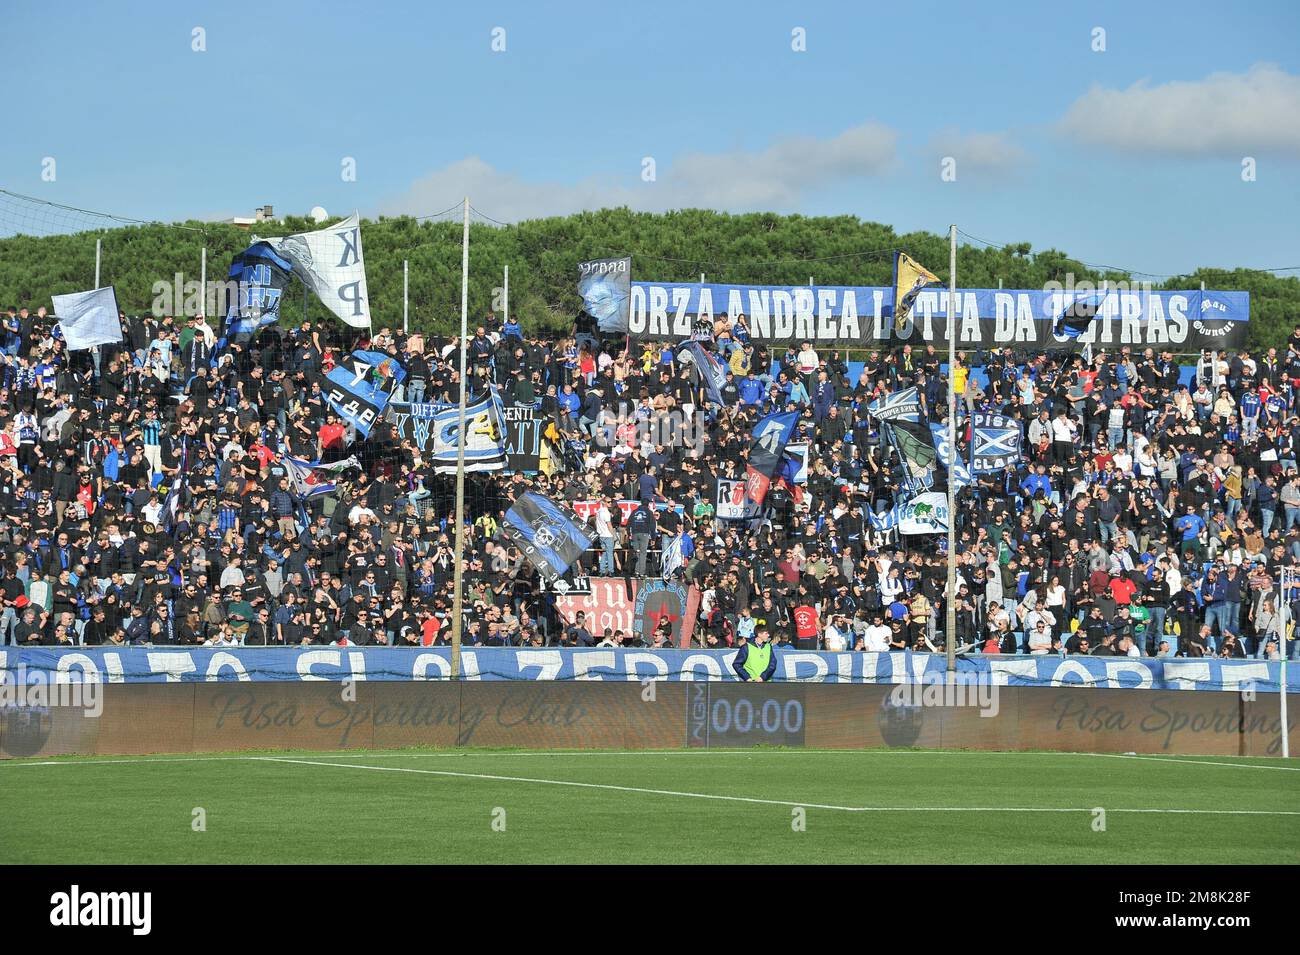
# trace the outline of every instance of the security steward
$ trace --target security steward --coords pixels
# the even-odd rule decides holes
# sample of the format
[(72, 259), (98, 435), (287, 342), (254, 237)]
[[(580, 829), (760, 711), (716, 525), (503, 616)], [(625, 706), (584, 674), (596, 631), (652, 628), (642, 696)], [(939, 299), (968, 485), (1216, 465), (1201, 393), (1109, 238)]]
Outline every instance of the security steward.
[(741, 681), (769, 682), (775, 671), (777, 662), (767, 627), (762, 626), (756, 629), (753, 641), (740, 637), (738, 651), (731, 664)]

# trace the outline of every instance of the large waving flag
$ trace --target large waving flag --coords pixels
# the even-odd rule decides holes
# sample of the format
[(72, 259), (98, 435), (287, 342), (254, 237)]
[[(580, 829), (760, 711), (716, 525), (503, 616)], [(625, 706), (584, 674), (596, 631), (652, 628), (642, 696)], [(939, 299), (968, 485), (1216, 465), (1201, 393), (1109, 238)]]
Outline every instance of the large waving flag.
[(726, 380), (727, 368), (714, 353), (705, 348), (700, 340), (692, 339), (679, 344), (675, 356), (676, 361), (688, 364), (693, 368), (696, 380), (704, 386), (707, 401), (720, 406), (724, 404), (721, 389)]
[(302, 498), (310, 498), (330, 493), (337, 489), (337, 479), (350, 468), (361, 469), (361, 464), (355, 456), (329, 463), (308, 462), (285, 455), (282, 460), (298, 496)]
[(354, 328), (370, 328), (371, 319), (358, 213), (354, 214), (336, 224), (318, 231), (268, 239), (263, 242), (290, 262), (293, 271), (321, 300), (335, 315)]
[(904, 253), (900, 251), (895, 253), (894, 268), (894, 318), (895, 330), (901, 333), (917, 296), (922, 289), (928, 285), (939, 283), (940, 279)]
[(583, 300), (584, 310), (595, 319), (601, 332), (613, 334), (625, 334), (629, 331), (631, 276), (631, 257), (595, 260), (579, 263), (578, 291)]
[[(494, 385), (489, 393), (466, 407), (464, 460), (466, 472), (494, 471), (505, 469), (507, 453), (502, 402)], [(456, 474), (459, 457), (459, 405), (434, 405), (412, 404), (410, 408), (412, 427), (417, 435), (422, 427), (431, 429), (432, 452), (435, 474)]]
[(292, 282), (292, 265), (266, 243), (257, 242), (235, 257), (228, 272), (228, 279), (237, 284), (237, 300), (231, 303), (228, 310), (225, 330), (227, 339), (251, 337), (259, 328), (277, 322), (284, 292)]
[(973, 477), (970, 469), (965, 462), (959, 459), (954, 462), (948, 447), (948, 430), (946, 425), (931, 423), (930, 428), (938, 460), (942, 466), (950, 471), (955, 485), (959, 489), (973, 483)]
[(68, 350), (88, 349), (101, 344), (120, 342), (122, 338), (119, 311), (114, 288), (111, 286), (99, 289), (52, 296), (55, 316)]
[(908, 491), (914, 494), (930, 488), (935, 485), (937, 466), (937, 454), (930, 437), (921, 425), (900, 420), (885, 423), (882, 430), (898, 452), (903, 462)]
[(1069, 342), (1076, 342), (1090, 329), (1104, 301), (1106, 293), (1099, 291), (1072, 292), (1062, 300), (1059, 312), (1053, 316), (1052, 333), (1055, 338)]
[(745, 492), (747, 516), (752, 516), (757, 513), (765, 498), (772, 482), (782, 467), (784, 450), (797, 425), (800, 413), (793, 411), (771, 414), (761, 419), (752, 431), (754, 441), (748, 454)]
[(913, 386), (903, 390), (887, 394), (870, 403), (867, 410), (870, 415), (882, 421), (901, 420), (919, 424), (920, 418), (921, 404), (917, 387)]
[(677, 571), (685, 562), (683, 551), (683, 532), (669, 539), (664, 545), (662, 555), (662, 568), (661, 575), (664, 580), (670, 580)]
[[(395, 388), (405, 378), (405, 372), (391, 357), (373, 352), (354, 351), (348, 358), (319, 378), (322, 390), (330, 407), (367, 438), (374, 423), (379, 420)], [(372, 358), (379, 363), (372, 364)]]
[(570, 514), (546, 497), (532, 492), (526, 492), (518, 498), (507, 512), (499, 533), (522, 552), (536, 568), (543, 581), (550, 584), (562, 576), (591, 544), (594, 540)]

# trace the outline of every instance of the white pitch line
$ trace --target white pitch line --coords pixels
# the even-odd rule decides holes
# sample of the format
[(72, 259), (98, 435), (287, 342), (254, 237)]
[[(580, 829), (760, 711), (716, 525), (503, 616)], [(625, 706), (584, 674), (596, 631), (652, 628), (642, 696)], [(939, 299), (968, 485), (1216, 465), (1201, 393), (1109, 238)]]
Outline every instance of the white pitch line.
[(1266, 765), (1251, 763), (1229, 763), (1207, 760), (1170, 757), (1155, 755), (1122, 754), (1112, 753), (1082, 753), (1078, 755), (1131, 760), (1139, 760), (1225, 767), (1230, 768), (1243, 768), (1300, 772), (1300, 767), (1280, 765)]
[[(559, 780), (390, 766), (379, 766), (264, 756), (247, 758), (257, 761), (384, 772), (392, 772), (493, 781), (514, 782), (604, 790), (654, 795), (854, 812), (999, 812), (1022, 813), (1092, 813), (1095, 807), (1040, 807), (846, 806), (739, 796), (655, 789), (566, 780)], [(1106, 811), (1117, 813), (1222, 815), (1300, 816), (1300, 811), (1142, 808), (1138, 809), (1117, 808)]]
[[(878, 756), (925, 756), (1044, 757), (1077, 756), (1180, 763), (1227, 768), (1273, 770), (1300, 772), (1300, 767), (1241, 762), (1231, 763), (1207, 760), (1148, 755), (1090, 752), (870, 749), (802, 749), (768, 750), (702, 748), (700, 749), (611, 751), (604, 750), (507, 752), (476, 751), (400, 752), (364, 752), (365, 758), (440, 758), (444, 759), (495, 758), (639, 757), (782, 756), (843, 756), (864, 758)], [(168, 756), (105, 759), (75, 758), (39, 761), (26, 759), (0, 760), (0, 769), (42, 766), (134, 765), (160, 763), (240, 761), (256, 758), (248, 755), (182, 757)], [(319, 760), (356, 758), (358, 753), (320, 753), (312, 757)]]

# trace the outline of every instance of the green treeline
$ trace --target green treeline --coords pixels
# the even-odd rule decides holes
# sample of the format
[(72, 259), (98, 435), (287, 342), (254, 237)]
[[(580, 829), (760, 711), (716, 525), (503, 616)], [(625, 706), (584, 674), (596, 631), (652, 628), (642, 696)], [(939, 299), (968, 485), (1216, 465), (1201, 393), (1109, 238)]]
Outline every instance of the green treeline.
[[(711, 283), (760, 284), (889, 285), (892, 271), (891, 250), (901, 248), (947, 281), (948, 237), (926, 232), (899, 234), (888, 226), (847, 216), (813, 217), (759, 213), (735, 215), (695, 209), (656, 214), (620, 208), (501, 225), (472, 222), (469, 305), (471, 323), (491, 310), (500, 313), (503, 266), (510, 266), (509, 310), (534, 334), (558, 333), (571, 327), (580, 303), (575, 290), (578, 261), (631, 253), (634, 279), (697, 282), (702, 272)], [(192, 222), (174, 225), (154, 224), (64, 235), (0, 238), (0, 305), (49, 305), (49, 295), (89, 288), (94, 281), (94, 239), (103, 239), (102, 283), (115, 285), (122, 308), (132, 315), (152, 309), (156, 282), (198, 281), (201, 249), (207, 244), (209, 281), (223, 279), (231, 257), (249, 244), (250, 232), (230, 225)], [(371, 304), (377, 324), (401, 325), (404, 258), (410, 262), (411, 329), (447, 333), (459, 324), (462, 225), (459, 220), (420, 220), (404, 216), (363, 220), (363, 239)], [(1134, 280), (1124, 273), (1091, 271), (1065, 253), (1052, 249), (1033, 252), (1027, 242), (998, 248), (962, 244), (958, 253), (959, 285), (967, 287), (1039, 288), (1051, 280)], [(1300, 278), (1244, 269), (1203, 268), (1152, 286), (1157, 289), (1208, 288), (1251, 292), (1251, 346), (1280, 345), (1300, 318)], [(258, 227), (262, 236), (308, 231), (319, 227), (305, 218), (287, 217)], [(302, 290), (296, 285), (284, 310), (288, 317), (302, 313)], [(319, 302), (309, 296), (308, 314), (317, 321), (328, 318)]]

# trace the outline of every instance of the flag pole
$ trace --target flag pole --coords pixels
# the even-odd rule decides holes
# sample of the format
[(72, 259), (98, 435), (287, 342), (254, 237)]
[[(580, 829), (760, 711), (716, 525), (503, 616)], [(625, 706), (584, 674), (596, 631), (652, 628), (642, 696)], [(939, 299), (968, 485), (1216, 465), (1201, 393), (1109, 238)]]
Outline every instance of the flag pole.
[(958, 462), (956, 428), (955, 352), (956, 330), (956, 268), (957, 228), (954, 223), (950, 228), (950, 270), (948, 316), (948, 441), (950, 449), (947, 488), (948, 523), (947, 532), (946, 632), (946, 661), (949, 674), (955, 674), (956, 614), (955, 602), (956, 591), (955, 525), (956, 521), (955, 492), (955, 469)]
[(463, 202), (462, 272), (459, 356), (460, 388), (459, 392), (455, 516), (455, 543), (453, 611), (451, 638), (451, 678), (458, 680), (461, 674), (461, 651), (463, 599), (462, 595), (464, 556), (464, 473), (465, 455), (467, 330), (469, 247), (469, 201), (467, 196)]
[(96, 289), (100, 288), (101, 272), (102, 246), (102, 240), (97, 238), (95, 249), (95, 277), (94, 286)]
[(1279, 601), (1275, 615), (1280, 623), (1279, 647), (1280, 651), (1279, 709), (1281, 736), (1282, 758), (1289, 758), (1289, 750), (1287, 662), (1288, 655), (1287, 640), (1287, 621), (1282, 615), (1282, 608), (1287, 606), (1285, 599), (1288, 573), (1286, 568), (1279, 568)]
[(408, 317), (409, 303), (409, 260), (404, 260), (403, 263), (403, 335), (409, 334), (409, 321)]

